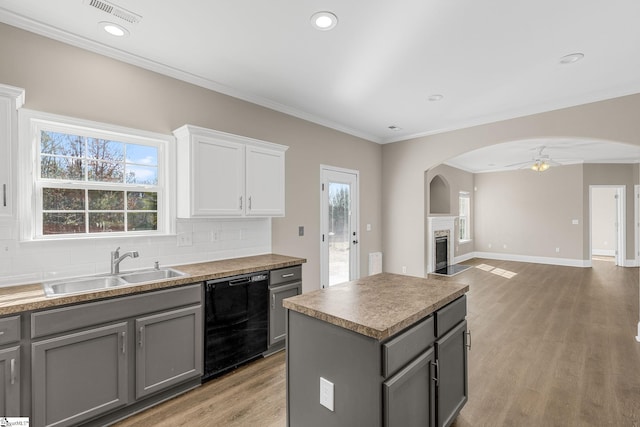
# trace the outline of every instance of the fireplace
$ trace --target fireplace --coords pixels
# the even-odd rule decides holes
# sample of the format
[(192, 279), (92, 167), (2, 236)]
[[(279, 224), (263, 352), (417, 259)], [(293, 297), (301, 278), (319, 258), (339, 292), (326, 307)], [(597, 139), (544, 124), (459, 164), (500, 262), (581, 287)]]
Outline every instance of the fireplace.
[(449, 230), (436, 230), (434, 233), (434, 271), (445, 270), (449, 265), (449, 242), (450, 234)]

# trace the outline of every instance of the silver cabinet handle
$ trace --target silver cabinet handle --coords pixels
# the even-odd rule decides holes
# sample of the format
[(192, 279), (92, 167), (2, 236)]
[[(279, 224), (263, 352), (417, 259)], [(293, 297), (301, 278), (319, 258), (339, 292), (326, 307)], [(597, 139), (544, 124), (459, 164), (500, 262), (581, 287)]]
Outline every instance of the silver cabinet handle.
[(435, 385), (438, 386), (439, 384), (440, 371), (439, 362), (437, 359), (436, 361), (432, 363), (435, 365), (436, 371), (436, 376), (431, 379), (435, 381)]
[(249, 196), (248, 201), (248, 209), (251, 210), (252, 204), (252, 200), (251, 196)]
[(139, 329), (139, 340), (138, 342), (140, 347), (144, 346), (143, 345), (143, 338), (144, 328), (142, 325)]
[(11, 385), (14, 385), (16, 381), (16, 375), (15, 362), (15, 358), (12, 358), (10, 362), (10, 367)]
[(5, 184), (3, 184), (3, 206), (6, 207), (7, 205), (7, 193), (6, 189), (7, 185)]
[(240, 196), (239, 201), (240, 201), (239, 208), (242, 209), (243, 207), (243, 198), (244, 197)]
[(281, 277), (284, 278), (293, 277), (294, 275), (294, 273), (289, 273), (287, 274), (282, 274)]
[(275, 308), (275, 294), (273, 294), (272, 297), (272, 302), (271, 307), (273, 311)]
[(467, 343), (465, 344), (470, 352), (471, 350), (471, 330), (470, 330), (466, 333), (467, 335)]
[(122, 331), (124, 332), (121, 332), (122, 344), (122, 353), (125, 354), (126, 354), (126, 332)]

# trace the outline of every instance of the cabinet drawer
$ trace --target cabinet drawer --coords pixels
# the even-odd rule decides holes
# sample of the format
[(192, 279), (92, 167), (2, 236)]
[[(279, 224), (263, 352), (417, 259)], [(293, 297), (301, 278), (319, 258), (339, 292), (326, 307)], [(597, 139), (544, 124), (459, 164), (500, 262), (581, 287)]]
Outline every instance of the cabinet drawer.
[(20, 331), (20, 316), (9, 317), (0, 319), (0, 345), (8, 344), (20, 341), (21, 336)]
[(436, 336), (440, 337), (443, 335), (460, 322), (464, 320), (466, 316), (466, 295), (463, 296), (450, 303), (436, 312)]
[(31, 337), (35, 338), (116, 321), (132, 317), (193, 304), (200, 304), (202, 299), (202, 284), (197, 284), (112, 299), (37, 312), (31, 315)]
[(270, 271), (270, 280), (269, 284), (272, 286), (277, 284), (301, 280), (301, 266), (297, 266)]
[(382, 345), (382, 375), (386, 378), (393, 374), (431, 346), (435, 340), (434, 327), (434, 318), (431, 316)]

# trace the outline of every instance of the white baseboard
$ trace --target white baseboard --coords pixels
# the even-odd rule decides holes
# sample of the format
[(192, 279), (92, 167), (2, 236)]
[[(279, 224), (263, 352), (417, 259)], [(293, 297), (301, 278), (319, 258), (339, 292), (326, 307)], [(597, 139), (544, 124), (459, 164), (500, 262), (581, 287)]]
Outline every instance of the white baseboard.
[(609, 256), (614, 257), (615, 255), (615, 250), (597, 249), (592, 249), (592, 255), (599, 256)]
[(486, 252), (475, 252), (473, 257), (497, 260), (512, 261), (533, 263), (553, 265), (579, 267), (591, 267), (591, 260), (569, 259), (563, 258), (543, 257), (523, 255)]
[(454, 264), (458, 264), (468, 260), (476, 257), (475, 253), (473, 252), (469, 252), (471, 253), (467, 253), (454, 258)]

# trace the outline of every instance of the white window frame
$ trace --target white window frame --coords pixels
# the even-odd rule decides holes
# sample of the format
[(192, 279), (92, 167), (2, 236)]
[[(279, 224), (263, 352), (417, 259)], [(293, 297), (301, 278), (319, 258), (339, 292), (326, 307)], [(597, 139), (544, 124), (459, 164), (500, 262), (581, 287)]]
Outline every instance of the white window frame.
[[(459, 232), (458, 241), (461, 243), (469, 242), (472, 240), (471, 235), (471, 197), (470, 192), (464, 191), (460, 191), (458, 201), (459, 199), (459, 204), (458, 215), (459, 213), (458, 234)], [(461, 205), (460, 201), (464, 198), (467, 199), (467, 205), (468, 211), (466, 216), (463, 216), (461, 210)], [(465, 230), (467, 231), (467, 236), (462, 236), (460, 233), (460, 222), (463, 222), (463, 217), (466, 224)]]
[[(20, 109), (19, 114), (20, 138), (18, 183), (19, 187), (19, 207), (20, 235), (21, 241), (66, 240), (70, 239), (140, 237), (175, 235), (175, 140), (173, 136), (113, 125), (25, 109)], [(111, 140), (126, 143), (158, 147), (158, 184), (153, 186), (124, 184), (122, 186), (110, 184), (111, 189), (127, 191), (157, 191), (157, 201), (158, 225), (157, 230), (43, 235), (42, 230), (42, 188), (51, 186), (52, 180), (40, 179), (40, 138), (42, 130), (52, 131)], [(63, 181), (57, 187), (96, 189), (102, 185), (89, 182)]]

